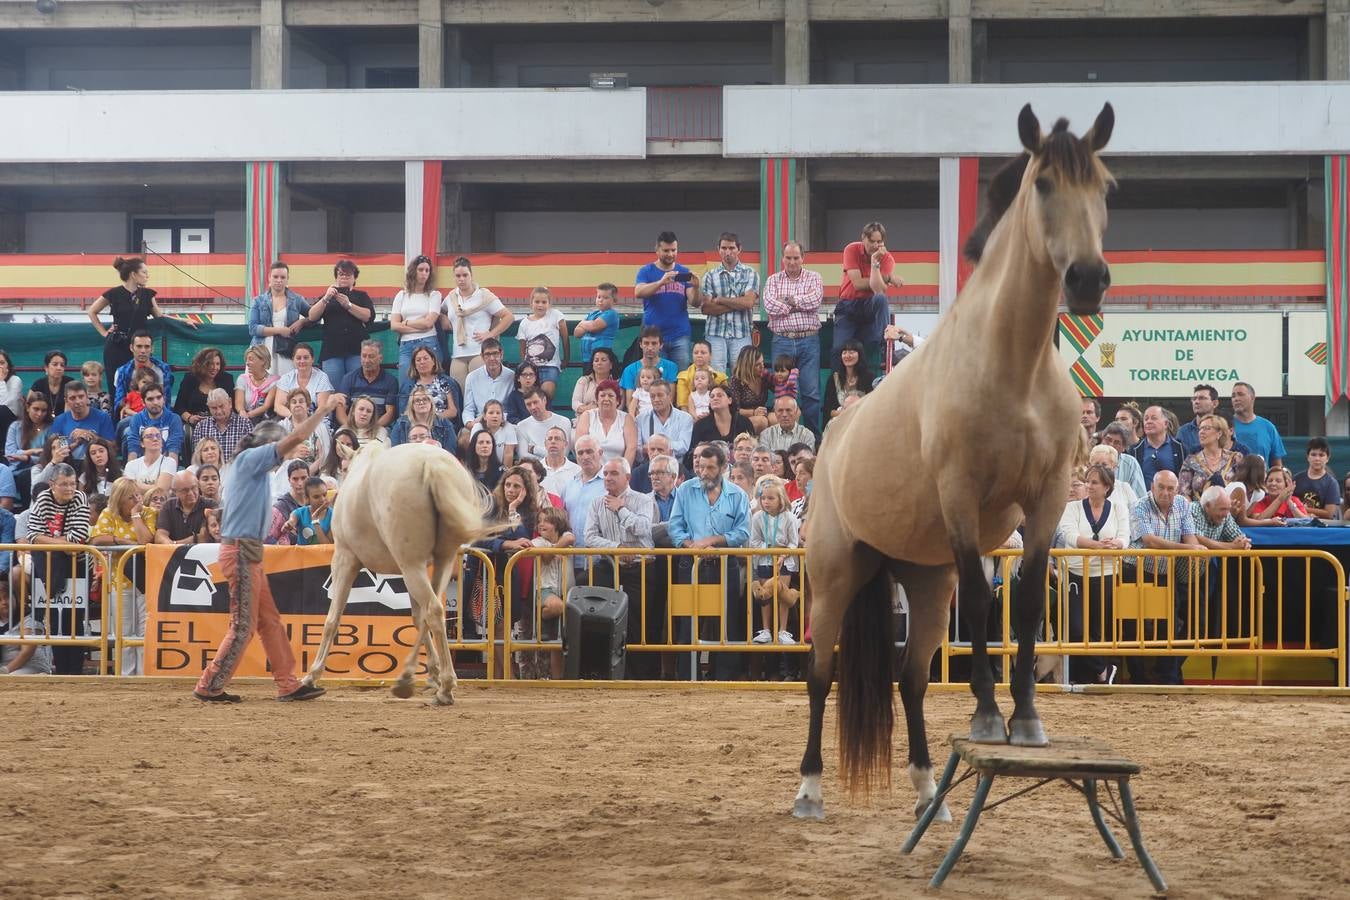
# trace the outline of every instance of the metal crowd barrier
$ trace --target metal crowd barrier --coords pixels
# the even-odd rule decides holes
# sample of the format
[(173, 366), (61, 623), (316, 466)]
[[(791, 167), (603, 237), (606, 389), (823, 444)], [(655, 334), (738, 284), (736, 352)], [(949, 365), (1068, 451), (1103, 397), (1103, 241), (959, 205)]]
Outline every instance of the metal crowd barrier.
[[(806, 554), (802, 549), (717, 548), (697, 551), (671, 548), (530, 548), (516, 552), (506, 560), (501, 577), (507, 622), (523, 622), (525, 636), (513, 636), (507, 627), (501, 642), (506, 661), (519, 651), (562, 653), (561, 622), (557, 639), (544, 639), (542, 581), (531, 572), (528, 597), (515, 597), (521, 563), (560, 556), (566, 583), (560, 586), (563, 600), (573, 583), (573, 560), (582, 558), (588, 584), (596, 585), (596, 561), (606, 560), (610, 580), (600, 579), (601, 586), (612, 586), (614, 578), (637, 587), (638, 603), (629, 598), (630, 635), (632, 616), (637, 616), (637, 641), (628, 641), (626, 649), (640, 653), (690, 653), (690, 675), (697, 680), (701, 652), (808, 653), (811, 646), (804, 641), (803, 628), (810, 623), (799, 597), (786, 622), (780, 618), (780, 600), (786, 600), (785, 590), (800, 590), (800, 574)], [(760, 605), (754, 602), (755, 562), (769, 558), (772, 573), (779, 573), (785, 561), (792, 558), (797, 564), (797, 578), (772, 578), (767, 623), (761, 618)], [(675, 559), (689, 559), (689, 582), (677, 580)], [(766, 626), (773, 639), (768, 643), (754, 644), (751, 637)], [(776, 636), (781, 632), (791, 632), (795, 643), (779, 643)], [(664, 612), (651, 610), (651, 600), (664, 597)], [(688, 640), (675, 639), (688, 622)], [(512, 677), (509, 664), (503, 670), (504, 678)], [(655, 631), (662, 639), (647, 640)], [(696, 629), (690, 619), (700, 621)]]
[[(1338, 558), (1322, 550), (1136, 551), (1054, 550), (1043, 593), (1043, 628), (1036, 645), (1037, 656), (1061, 660), (1066, 684), (1072, 657), (1245, 657), (1254, 660), (1257, 684), (1264, 684), (1266, 663), (1274, 659), (1326, 659), (1334, 666), (1336, 685), (1347, 686), (1346, 577)], [(629, 615), (637, 617), (627, 649), (639, 654), (689, 654), (691, 677), (698, 678), (700, 653), (809, 653), (810, 610), (803, 596), (780, 618), (782, 591), (799, 588), (804, 549), (530, 548), (508, 556), (499, 570), (490, 553), (467, 546), (446, 598), (450, 650), (483, 653), (488, 678), (513, 679), (511, 662), (519, 652), (561, 655), (565, 609), (555, 630), (546, 627), (542, 580), (532, 574), (522, 589), (520, 566), (558, 556), (564, 578), (556, 588), (565, 604), (576, 560), (593, 584), (600, 562), (630, 595)], [(99, 650), (99, 674), (121, 674), (121, 651), (145, 646), (144, 636), (124, 634), (110, 598), (115, 574), (125, 576), (132, 560), (144, 560), (145, 547), (7, 544), (0, 551), (18, 553), (11, 576), (11, 619), (20, 623), (31, 611), (47, 634), (0, 635), (0, 645), (76, 646)], [(1016, 623), (1010, 596), (1022, 551), (998, 551), (991, 555), (998, 575), (992, 588), (996, 605), (988, 637), (990, 654), (1010, 661), (1016, 650)], [(952, 630), (939, 651), (938, 681), (952, 681), (952, 662), (972, 652), (955, 597)], [(756, 558), (771, 558), (775, 574), (787, 559), (797, 560), (797, 578), (770, 581), (771, 600), (762, 606), (753, 599)], [(69, 572), (68, 586), (55, 604), (46, 602), (46, 586), (64, 570)], [(1076, 581), (1083, 590), (1071, 590), (1071, 560), (1092, 574), (1094, 563), (1109, 568)], [(96, 594), (104, 598), (98, 616), (88, 619), (89, 599)], [(751, 637), (767, 625), (771, 642), (754, 644)], [(687, 574), (676, 575), (680, 559), (688, 559)], [(999, 677), (1009, 683), (1011, 666), (1004, 664)], [(73, 606), (77, 612), (73, 629), (65, 614)], [(778, 642), (780, 631), (790, 632), (793, 643)], [(897, 612), (906, 615), (904, 598), (897, 596)]]
[[(109, 674), (109, 663), (106, 643), (109, 630), (108, 603), (104, 597), (97, 619), (88, 616), (95, 588), (103, 586), (100, 573), (107, 571), (108, 560), (103, 548), (79, 544), (0, 544), (0, 553), (12, 554), (8, 578), (10, 620), (17, 623), (17, 635), (7, 635), (8, 623), (0, 624), (0, 646), (84, 647), (100, 651), (99, 674)], [(43, 634), (30, 633), (24, 621), (30, 616), (41, 626)], [(52, 587), (59, 582), (62, 588), (52, 597)], [(99, 625), (98, 634), (92, 633), (94, 621)]]
[[(1331, 660), (1338, 688), (1347, 686), (1346, 577), (1337, 557), (1324, 550), (1200, 550), (1054, 550), (1043, 593), (1043, 626), (1036, 645), (1038, 655), (1063, 658), (1063, 683), (1068, 683), (1069, 657), (1245, 657), (1254, 659), (1257, 685), (1265, 683), (1265, 662), (1273, 658)], [(1016, 631), (1011, 594), (1022, 552), (1002, 549), (993, 554), (999, 575), (994, 595), (999, 614), (988, 637), (990, 654), (1011, 658), (1016, 651)], [(970, 638), (957, 606), (952, 635), (941, 650), (941, 680), (948, 681), (951, 658), (971, 654)], [(1331, 584), (1314, 578), (1314, 562), (1330, 567)], [(1004, 665), (1000, 676), (1005, 683), (1010, 680), (1010, 666)], [(1087, 575), (1073, 579), (1072, 561)]]

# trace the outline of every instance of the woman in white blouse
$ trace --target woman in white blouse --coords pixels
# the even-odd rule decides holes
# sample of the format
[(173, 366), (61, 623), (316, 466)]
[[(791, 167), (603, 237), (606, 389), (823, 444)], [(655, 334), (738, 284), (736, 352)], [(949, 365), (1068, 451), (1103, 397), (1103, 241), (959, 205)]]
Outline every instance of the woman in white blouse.
[(294, 346), (292, 360), (295, 368), (280, 378), (278, 382), (273, 407), (274, 414), (279, 418), (289, 418), (291, 414), (288, 401), (290, 393), (298, 388), (303, 388), (310, 397), (309, 415), (313, 413), (327, 398), (334, 390), (334, 386), (322, 369), (314, 367), (314, 352), (308, 344), (301, 343)]
[(442, 362), (436, 334), (436, 324), (441, 315), (444, 302), (440, 291), (434, 289), (434, 267), (428, 256), (419, 256), (411, 261), (406, 271), (404, 288), (393, 299), (390, 318), (390, 328), (399, 335), (399, 366), (400, 388), (408, 384), (413, 354), (420, 347), (426, 347), (434, 354), (438, 362)]
[(514, 319), (511, 313), (491, 290), (478, 286), (474, 279), (471, 261), (464, 256), (453, 261), (452, 270), (456, 286), (446, 297), (443, 309), (442, 327), (452, 332), (450, 375), (462, 386), (468, 373), (483, 365), (481, 354), (481, 342), (489, 337), (498, 337), (509, 328)]
[[(1130, 541), (1130, 515), (1124, 504), (1110, 499), (1115, 483), (1114, 473), (1106, 466), (1100, 464), (1089, 466), (1086, 476), (1087, 498), (1067, 503), (1058, 528), (1064, 547), (1091, 550), (1125, 549)], [(1069, 642), (1084, 641), (1084, 609), (1086, 605), (1087, 637), (1092, 642), (1111, 639), (1113, 575), (1121, 561), (1119, 557), (1073, 556), (1068, 558), (1069, 584), (1061, 596), (1067, 605)], [(1108, 671), (1106, 661), (1100, 658), (1075, 656), (1070, 659), (1071, 680), (1081, 683), (1110, 681), (1114, 673)]]

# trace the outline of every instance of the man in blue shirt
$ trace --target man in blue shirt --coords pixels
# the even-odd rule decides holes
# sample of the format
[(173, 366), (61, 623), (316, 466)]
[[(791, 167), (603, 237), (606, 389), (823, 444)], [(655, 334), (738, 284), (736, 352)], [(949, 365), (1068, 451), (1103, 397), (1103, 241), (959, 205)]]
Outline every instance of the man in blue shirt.
[[(665, 231), (658, 236), (656, 246), (657, 260), (640, 268), (636, 275), (635, 298), (643, 301), (643, 327), (657, 327), (663, 339), (667, 357), (676, 363), (678, 369), (688, 368), (691, 361), (689, 306), (697, 306), (699, 302), (699, 282), (688, 268), (676, 262), (678, 254), (678, 240), (673, 232)], [(673, 375), (665, 380), (674, 381)]]
[[(749, 502), (745, 493), (724, 477), (727, 462), (725, 452), (719, 445), (707, 444), (694, 452), (695, 477), (676, 488), (667, 533), (673, 546), (696, 550), (745, 546), (749, 536)], [(726, 636), (729, 643), (746, 642), (745, 580), (740, 558), (730, 558), (726, 560), (725, 605)], [(743, 674), (743, 653), (713, 653), (713, 676), (720, 680), (731, 680)], [(721, 578), (721, 559), (707, 556), (699, 564), (699, 583), (717, 583)], [(693, 583), (692, 557), (677, 558), (674, 580), (678, 583)], [(683, 616), (676, 624), (676, 644), (690, 641), (690, 622)], [(681, 678), (690, 677), (688, 654), (679, 654), (678, 661)]]
[(515, 372), (503, 364), (503, 352), (499, 339), (489, 337), (481, 342), (480, 352), (484, 365), (466, 375), (464, 386), (463, 427), (460, 437), (460, 445), (466, 448), (469, 436), (481, 417), (488, 401), (495, 399), (504, 404), (507, 397), (515, 386)]
[(1184, 449), (1178, 440), (1168, 435), (1167, 420), (1160, 406), (1150, 406), (1145, 411), (1143, 420), (1144, 426), (1144, 438), (1129, 451), (1139, 463), (1146, 489), (1151, 490), (1153, 478), (1157, 471), (1166, 470), (1178, 475), (1185, 458)]
[(72, 381), (65, 386), (66, 411), (56, 418), (51, 427), (52, 433), (66, 435), (73, 459), (84, 460), (88, 445), (99, 437), (112, 441), (116, 439), (116, 428), (109, 414), (99, 409), (92, 409), (85, 382), (81, 381)]
[(644, 326), (640, 333), (639, 342), (642, 354), (641, 358), (626, 366), (620, 377), (620, 385), (626, 392), (624, 400), (625, 406), (632, 398), (632, 391), (638, 387), (638, 375), (645, 366), (658, 369), (662, 380), (674, 385), (678, 376), (677, 364), (668, 358), (662, 358), (663, 342), (661, 330), (655, 326)]
[(165, 390), (158, 385), (152, 385), (144, 391), (145, 408), (131, 417), (126, 434), (127, 459), (131, 460), (141, 455), (141, 433), (146, 427), (157, 426), (163, 435), (163, 454), (177, 461), (181, 458), (184, 435), (181, 417), (165, 408)]
[(281, 702), (310, 700), (326, 693), (322, 688), (301, 683), (295, 674), (296, 662), (263, 568), (263, 540), (270, 526), (272, 507), (269, 485), (271, 473), (289, 453), (301, 445), (337, 406), (337, 398), (331, 394), (310, 416), (287, 433), (273, 421), (259, 426), (242, 442), (224, 483), (220, 531), (221, 535), (220, 565), (229, 582), (231, 622), (216, 654), (202, 674), (192, 694), (204, 702), (238, 703), (242, 697), (224, 692), (239, 665), (256, 629), (261, 638)]
[(147, 330), (141, 329), (133, 333), (131, 340), (132, 360), (120, 367), (115, 374), (114, 385), (113, 410), (119, 410), (130, 388), (131, 376), (136, 369), (151, 368), (157, 372), (166, 395), (172, 391), (174, 379), (171, 369), (167, 363), (153, 356), (153, 339)]
[(1255, 389), (1247, 382), (1237, 382), (1232, 389), (1231, 398), (1234, 414), (1234, 438), (1247, 446), (1251, 452), (1259, 454), (1265, 459), (1268, 469), (1279, 467), (1287, 453), (1277, 429), (1271, 421), (1254, 413)]
[(671, 453), (678, 459), (684, 459), (689, 452), (694, 424), (692, 415), (673, 406), (673, 385), (665, 381), (656, 381), (650, 388), (652, 407), (651, 411), (638, 416), (636, 423), (639, 442), (644, 454), (649, 458), (655, 454), (648, 451), (647, 446), (652, 437), (664, 435), (670, 440), (665, 452)]
[(348, 425), (351, 406), (357, 397), (366, 396), (375, 404), (377, 423), (381, 426), (387, 426), (403, 411), (396, 407), (400, 392), (398, 379), (382, 369), (382, 347), (377, 340), (364, 340), (360, 346), (360, 367), (346, 374), (335, 389), (340, 398), (335, 417), (340, 425)]

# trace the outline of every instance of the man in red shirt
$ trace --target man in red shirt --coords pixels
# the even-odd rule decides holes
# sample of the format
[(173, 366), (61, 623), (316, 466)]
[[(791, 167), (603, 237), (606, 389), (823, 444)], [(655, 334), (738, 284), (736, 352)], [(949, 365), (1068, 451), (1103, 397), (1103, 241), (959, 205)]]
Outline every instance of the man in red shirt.
[(843, 252), (843, 278), (834, 314), (832, 356), (836, 356), (841, 346), (850, 339), (859, 339), (871, 355), (879, 347), (889, 316), (888, 288), (901, 288), (904, 282), (894, 273), (895, 261), (885, 246), (885, 228), (880, 222), (870, 222), (862, 228), (861, 240), (847, 245)]

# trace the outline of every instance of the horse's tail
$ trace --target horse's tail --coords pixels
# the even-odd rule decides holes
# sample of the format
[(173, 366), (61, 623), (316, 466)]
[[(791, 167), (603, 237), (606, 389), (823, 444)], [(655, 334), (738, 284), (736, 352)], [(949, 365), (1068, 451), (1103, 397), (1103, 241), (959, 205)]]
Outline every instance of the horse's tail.
[(885, 789), (890, 787), (894, 719), (893, 690), (894, 635), (891, 581), (883, 568), (866, 582), (844, 614), (839, 640), (838, 673), (838, 716), (839, 756), (841, 778), (852, 796), (869, 795), (874, 783)]
[(427, 454), (424, 466), (424, 483), (429, 486), (436, 512), (437, 546), (449, 540), (455, 547), (481, 539), (493, 530), (484, 525), (482, 509), (479, 499), (475, 480), (455, 457), (446, 453)]

